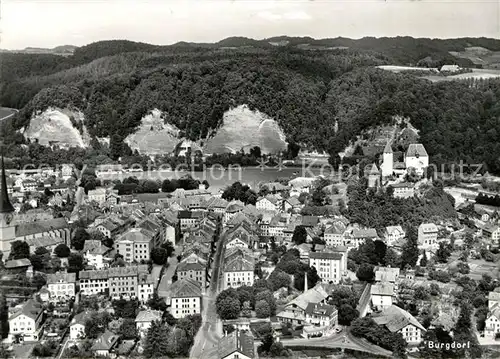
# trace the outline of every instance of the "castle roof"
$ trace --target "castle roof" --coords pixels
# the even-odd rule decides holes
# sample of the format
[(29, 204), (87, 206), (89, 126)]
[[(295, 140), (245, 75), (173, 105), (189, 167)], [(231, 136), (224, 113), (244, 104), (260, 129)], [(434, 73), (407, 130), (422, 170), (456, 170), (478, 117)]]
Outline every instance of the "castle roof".
[(410, 144), (407, 150), (406, 157), (428, 157), (428, 155), (423, 145), (421, 144)]
[(384, 153), (393, 153), (392, 147), (390, 143), (391, 142), (387, 142), (386, 146), (385, 146), (383, 154)]

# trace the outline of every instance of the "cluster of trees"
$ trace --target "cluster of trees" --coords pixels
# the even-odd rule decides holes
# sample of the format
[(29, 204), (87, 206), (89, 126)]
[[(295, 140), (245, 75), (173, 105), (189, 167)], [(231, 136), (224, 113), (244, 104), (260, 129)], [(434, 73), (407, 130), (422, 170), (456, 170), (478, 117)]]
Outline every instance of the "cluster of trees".
[(270, 323), (262, 323), (256, 330), (257, 335), (261, 342), (257, 349), (260, 357), (282, 358), (287, 357), (291, 357), (292, 353), (284, 347), (282, 343), (278, 341), (276, 341)]
[(354, 336), (364, 338), (373, 343), (381, 347), (392, 351), (395, 358), (406, 358), (406, 351), (407, 343), (401, 334), (396, 332), (394, 333), (390, 331), (384, 326), (376, 324), (372, 318), (368, 317), (359, 318), (352, 322), (351, 328), (351, 332)]
[(222, 194), (222, 198), (229, 201), (234, 200), (238, 200), (246, 204), (250, 204), (255, 205), (256, 201), (257, 201), (258, 197), (257, 193), (251, 189), (248, 185), (244, 185), (237, 181), (232, 184), (232, 185), (227, 187)]
[(371, 189), (367, 191), (367, 182), (366, 178), (362, 178), (355, 183), (348, 186), (347, 191), (349, 199), (349, 208), (344, 212), (348, 219), (353, 223), (358, 223), (363, 226), (374, 228), (381, 230), (387, 226), (394, 225), (399, 225), (416, 228), (422, 223), (430, 221), (434, 219), (455, 219), (457, 215), (454, 206), (454, 200), (452, 196), (444, 192), (443, 188), (437, 187), (431, 187), (426, 191), (422, 197), (417, 197), (405, 199), (394, 198), (386, 192), (376, 192)]
[(356, 308), (359, 301), (359, 295), (352, 288), (341, 286), (334, 289), (330, 298), (328, 304), (335, 306), (338, 310), (338, 323), (341, 325), (349, 326), (353, 320), (359, 317), (359, 313)]
[(162, 246), (153, 248), (151, 252), (151, 259), (154, 264), (161, 265), (166, 265), (168, 262), (168, 258), (173, 256), (175, 249), (175, 248), (172, 242), (168, 241), (164, 243), (160, 245)]
[(144, 356), (147, 358), (155, 358), (167, 356), (171, 358), (178, 357), (188, 357), (192, 345), (195, 337), (202, 323), (202, 319), (200, 315), (189, 315), (184, 318), (180, 319), (174, 326), (154, 320), (147, 332), (144, 343)]
[(483, 193), (479, 193), (479, 195), (475, 198), (476, 203), (481, 204), (493, 206), (500, 207), (500, 195), (494, 195), (496, 196), (488, 195)]
[(230, 288), (223, 291), (216, 297), (216, 307), (218, 315), (223, 319), (235, 319), (240, 316), (249, 317), (253, 316), (250, 312), (254, 310), (258, 318), (267, 318), (276, 314), (276, 302), (269, 284), (266, 280), (257, 280), (252, 287), (247, 286), (243, 286), (236, 289)]
[[(24, 143), (24, 139), (13, 131), (26, 126), (33, 111), (51, 106), (78, 107), (84, 111), (91, 136), (113, 137), (113, 148), (125, 155), (120, 145), (125, 137), (135, 129), (144, 115), (154, 107), (169, 114), (166, 121), (177, 126), (187, 138), (194, 140), (207, 138), (220, 124), (224, 112), (232, 106), (245, 103), (277, 119), (291, 142), (326, 151), (335, 156), (365, 128), (390, 122), (395, 115), (407, 116), (420, 132), (421, 139), (436, 164), (462, 159), (468, 163), (485, 163), (491, 172), (500, 172), (497, 116), (500, 110), (494, 105), (500, 95), (500, 80), (489, 80), (472, 86), (468, 82), (448, 81), (433, 83), (410, 74), (397, 74), (374, 68), (375, 65), (400, 63), (408, 65), (437, 66), (447, 62), (471, 65), (469, 60), (452, 57), (447, 51), (461, 51), (466, 46), (462, 40), (440, 40), (401, 38), (388, 39), (365, 38), (360, 40), (339, 39), (309, 40), (317, 46), (348, 46), (349, 50), (309, 51), (297, 50), (295, 41), (280, 49), (272, 48), (267, 42), (254, 40), (236, 41), (239, 45), (250, 42), (254, 48), (239, 48), (228, 53), (216, 50), (221, 44), (200, 47), (180, 45), (165, 47), (129, 42), (99, 42), (80, 49), (68, 58), (46, 55), (5, 54), (10, 76), (2, 77), (0, 102), (6, 106), (24, 109), (11, 123), (7, 136), (10, 142)], [(484, 44), (492, 48), (498, 48), (498, 42), (471, 39), (472, 43)], [(116, 158), (118, 154), (114, 149), (110, 158)], [(331, 118), (338, 120), (338, 129)], [(163, 52), (153, 56), (152, 51)]]
[(300, 259), (300, 252), (296, 249), (289, 249), (281, 258), (275, 268), (278, 269), (290, 275), (293, 275), (293, 284), (294, 288), (300, 291), (303, 291), (305, 286), (305, 277), (307, 274), (308, 284), (309, 288), (313, 288), (320, 279), (315, 267), (311, 267), (307, 264), (303, 263)]

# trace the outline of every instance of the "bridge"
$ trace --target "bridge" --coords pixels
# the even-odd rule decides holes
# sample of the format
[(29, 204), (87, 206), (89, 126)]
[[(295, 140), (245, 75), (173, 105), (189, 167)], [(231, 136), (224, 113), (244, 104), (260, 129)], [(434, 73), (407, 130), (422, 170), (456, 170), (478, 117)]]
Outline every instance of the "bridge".
[(330, 349), (346, 349), (373, 354), (382, 357), (392, 357), (392, 352), (382, 348), (367, 341), (366, 339), (354, 337), (352, 334), (344, 332), (345, 333), (336, 334), (332, 336), (328, 336), (316, 338), (300, 339), (288, 339), (279, 341), (285, 346), (290, 349), (297, 348), (307, 348)]

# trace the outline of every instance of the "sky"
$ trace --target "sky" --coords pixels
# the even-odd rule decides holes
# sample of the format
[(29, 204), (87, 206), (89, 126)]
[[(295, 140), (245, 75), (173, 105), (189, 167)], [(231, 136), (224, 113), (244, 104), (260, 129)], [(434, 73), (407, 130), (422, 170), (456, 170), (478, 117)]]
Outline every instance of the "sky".
[(125, 39), (162, 45), (171, 44), (179, 41), (198, 42), (215, 42), (231, 36), (243, 36), (259, 39), (282, 35), (322, 38), (342, 36), (351, 38), (393, 36), (429, 37), (433, 38), (484, 37), (500, 38), (500, 1), (496, 0), (331, 0), (0, 0), (0, 49), (22, 49), (26, 47), (53, 47), (66, 44), (80, 46), (101, 40)]

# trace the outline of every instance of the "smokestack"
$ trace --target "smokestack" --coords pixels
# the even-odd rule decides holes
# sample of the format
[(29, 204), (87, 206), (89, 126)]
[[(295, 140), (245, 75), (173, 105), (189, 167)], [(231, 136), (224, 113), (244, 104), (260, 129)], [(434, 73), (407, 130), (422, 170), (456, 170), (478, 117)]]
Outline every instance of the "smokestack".
[(305, 279), (304, 288), (304, 292), (308, 290), (308, 274), (306, 270), (305, 275), (304, 281)]

